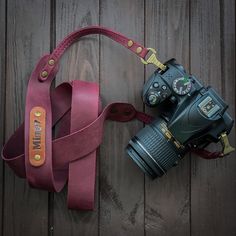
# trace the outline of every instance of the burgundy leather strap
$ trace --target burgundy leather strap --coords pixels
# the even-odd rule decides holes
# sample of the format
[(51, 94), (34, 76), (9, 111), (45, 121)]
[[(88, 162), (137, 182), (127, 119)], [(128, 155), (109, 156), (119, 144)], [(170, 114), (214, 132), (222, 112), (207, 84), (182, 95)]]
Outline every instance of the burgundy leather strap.
[[(96, 26), (92, 26), (90, 27), (86, 27), (79, 30), (73, 32), (64, 39), (54, 50), (48, 59), (48, 63), (46, 63), (42, 69), (39, 74), (39, 79), (42, 81), (46, 80), (53, 73), (54, 69), (57, 65), (59, 60), (62, 56), (66, 49), (69, 47), (80, 38), (87, 35), (96, 34), (100, 34), (110, 38), (120, 44), (132, 51), (134, 53), (141, 58), (145, 59), (145, 57), (147, 54), (149, 50), (140, 44), (132, 40), (117, 32), (111, 30), (104, 27)], [(46, 76), (42, 76), (44, 72)]]
[[(68, 207), (74, 209), (93, 209), (94, 207), (95, 182), (96, 176), (96, 149), (90, 153), (84, 158), (69, 163), (68, 193)], [(72, 94), (71, 117), (71, 123), (70, 131), (71, 133), (82, 128), (87, 126), (91, 123), (98, 117), (99, 113), (99, 88), (97, 83), (91, 83), (77, 80), (72, 82), (73, 84)], [(87, 144), (89, 146), (89, 139)]]
[(224, 157), (223, 153), (219, 151), (213, 152), (211, 152), (205, 149), (195, 148), (197, 149), (192, 149), (191, 152), (196, 154), (200, 157), (204, 159), (211, 159), (222, 158)]
[[(20, 177), (27, 178), (31, 186), (56, 192), (61, 191), (67, 180), (69, 185), (68, 196), (68, 207), (76, 209), (92, 209), (94, 205), (95, 165), (96, 161), (95, 154), (97, 147), (102, 143), (103, 123), (107, 119), (124, 122), (137, 118), (146, 123), (151, 121), (152, 117), (136, 111), (132, 105), (124, 103), (116, 103), (110, 104), (103, 109), (98, 117), (98, 104), (92, 104), (96, 109), (93, 110), (94, 115), (88, 114), (90, 113), (86, 106), (91, 104), (94, 99), (98, 101), (98, 89), (96, 84), (79, 81), (74, 81), (70, 83), (63, 83), (51, 92), (52, 127), (46, 131), (51, 132), (53, 126), (58, 122), (59, 130), (57, 139), (46, 141), (48, 147), (49, 145), (52, 153), (47, 153), (45, 164), (39, 167), (34, 167), (29, 164), (27, 156), (28, 145), (27, 144), (28, 140), (24, 135), (24, 125), (25, 127), (25, 135), (27, 131), (26, 121), (18, 128), (5, 145), (2, 151), (2, 157), (15, 172)], [(40, 61), (39, 65), (47, 60), (48, 57), (43, 57)], [(30, 78), (41, 84), (35, 76)], [(87, 96), (86, 90), (92, 96)], [(36, 100), (41, 100), (39, 95)], [(83, 102), (87, 102), (80, 107), (79, 107)]]
[[(125, 122), (137, 118), (144, 122), (149, 122), (153, 119), (145, 114), (136, 111), (130, 104), (118, 103), (110, 104), (99, 115), (100, 105), (98, 84), (79, 81), (74, 81), (70, 83), (63, 83), (54, 90), (51, 90), (51, 84), (58, 70), (58, 64), (59, 60), (67, 48), (81, 37), (90, 34), (102, 34), (114, 40), (129, 49), (141, 58), (145, 58), (148, 49), (121, 34), (99, 26), (94, 26), (81, 29), (72, 33), (64, 39), (50, 55), (46, 55), (42, 57), (31, 75), (28, 85), (26, 98), (25, 121), (6, 143), (2, 151), (2, 157), (16, 173), (18, 176), (27, 178), (30, 185), (34, 187), (56, 192), (60, 191), (68, 180), (68, 207), (76, 209), (93, 209), (94, 203), (94, 194), (96, 170), (96, 149), (101, 144), (103, 129), (103, 122), (107, 119)], [(32, 120), (30, 115), (35, 108), (41, 108), (46, 113), (45, 122), (45, 148), (44, 152), (45, 160), (37, 166), (32, 165), (30, 159), (32, 155), (29, 145), (33, 140), (29, 140), (32, 129)], [(58, 137), (52, 141), (52, 127), (58, 122), (60, 127), (58, 133)], [(34, 120), (34, 123), (39, 121)]]

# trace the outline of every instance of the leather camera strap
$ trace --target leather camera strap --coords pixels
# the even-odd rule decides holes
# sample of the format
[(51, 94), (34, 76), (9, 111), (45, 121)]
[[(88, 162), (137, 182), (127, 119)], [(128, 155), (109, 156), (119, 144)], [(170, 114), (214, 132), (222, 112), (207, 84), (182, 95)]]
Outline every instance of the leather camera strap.
[[(63, 83), (54, 89), (51, 89), (51, 84), (55, 77), (59, 67), (59, 61), (66, 49), (80, 38), (90, 34), (102, 34), (112, 39), (130, 50), (144, 60), (150, 50), (121, 34), (102, 27), (94, 26), (81, 29), (72, 33), (61, 42), (50, 55), (46, 55), (41, 58), (32, 73), (28, 85), (26, 98), (25, 119), (24, 123), (19, 127), (6, 143), (2, 151), (2, 157), (19, 177), (26, 178), (32, 187), (58, 192), (60, 192), (68, 180), (68, 208), (90, 210), (94, 208), (94, 194), (96, 174), (96, 151), (102, 141), (103, 127), (104, 121), (108, 119), (116, 121), (125, 122), (136, 119), (149, 124), (154, 118), (144, 113), (136, 111), (134, 107), (130, 104), (124, 103), (114, 103), (107, 105), (102, 111), (99, 96), (99, 84), (77, 80), (71, 82)], [(52, 128), (58, 123), (59, 129), (54, 140), (52, 136)]]
[[(120, 34), (105, 28), (95, 26), (82, 29), (74, 32), (64, 39), (50, 55), (46, 55), (41, 58), (31, 75), (28, 85), (26, 98), (25, 121), (10, 138), (3, 148), (2, 155), (3, 158), (19, 177), (26, 178), (32, 187), (59, 192), (68, 180), (68, 207), (75, 209), (83, 209), (88, 210), (94, 208), (94, 194), (96, 174), (96, 150), (102, 141), (103, 127), (103, 123), (107, 119), (124, 122), (132, 120), (136, 118), (147, 124), (153, 119), (144, 113), (136, 111), (132, 105), (124, 103), (115, 103), (107, 105), (101, 112), (101, 106), (99, 96), (99, 84), (77, 80), (69, 83), (63, 83), (53, 90), (51, 89), (51, 85), (57, 73), (59, 60), (67, 48), (81, 37), (90, 34), (102, 34), (114, 40), (127, 48), (142, 58), (146, 56), (148, 49), (128, 38)], [(59, 130), (56, 138), (52, 141), (52, 129), (58, 122)]]

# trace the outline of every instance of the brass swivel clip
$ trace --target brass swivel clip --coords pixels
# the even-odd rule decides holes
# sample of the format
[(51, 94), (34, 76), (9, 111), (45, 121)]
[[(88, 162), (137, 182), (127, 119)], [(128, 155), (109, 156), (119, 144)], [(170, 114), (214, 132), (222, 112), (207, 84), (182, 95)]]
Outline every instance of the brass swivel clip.
[(141, 57), (141, 62), (146, 65), (148, 64), (152, 64), (156, 66), (162, 70), (162, 71), (166, 70), (166, 66), (159, 61), (156, 56), (156, 50), (152, 48), (149, 48), (147, 49), (153, 53), (145, 60), (142, 58)]
[(221, 134), (220, 137), (220, 141), (222, 145), (223, 149), (222, 150), (222, 157), (227, 155), (234, 151), (236, 149), (230, 145), (228, 137), (226, 133), (227, 132), (225, 132)]

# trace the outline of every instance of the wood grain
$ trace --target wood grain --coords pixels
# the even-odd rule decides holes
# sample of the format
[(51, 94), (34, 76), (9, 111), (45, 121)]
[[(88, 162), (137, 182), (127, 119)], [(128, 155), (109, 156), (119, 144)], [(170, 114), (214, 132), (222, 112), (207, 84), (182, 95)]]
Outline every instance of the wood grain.
[[(36, 1), (34, 2), (25, 0), (21, 1), (8, 0), (7, 5), (7, 57), (6, 80), (6, 118), (5, 122), (6, 134), (7, 139), (23, 120), (24, 114), (26, 86), (29, 76), (40, 56), (44, 53), (49, 51), (50, 39), (50, 5), (48, 1)], [(25, 180), (20, 179), (7, 167), (5, 171), (4, 194), (4, 215), (3, 224), (4, 222), (3, 234), (8, 236), (25, 235), (47, 235), (48, 200), (48, 192), (37, 190), (30, 188)]]
[[(0, 35), (0, 63), (0, 111), (1, 109), (0, 118), (0, 144), (2, 147), (4, 140), (4, 135), (5, 129), (4, 125), (5, 109), (5, 79), (6, 81), (5, 72), (5, 68), (6, 62), (5, 64), (6, 49), (5, 51), (6, 37), (5, 33), (6, 31), (6, 16), (5, 12), (6, 6), (5, 7), (6, 2), (4, 1), (0, 1), (0, 32), (2, 32)], [(3, 175), (4, 168), (4, 164), (1, 160), (0, 165), (0, 174), (1, 178), (0, 183), (0, 199), (2, 200), (3, 198), (3, 189), (4, 191), (3, 179), (4, 173)], [(2, 215), (1, 213), (0, 220), (0, 232), (2, 232)], [(3, 202), (4, 201), (0, 201), (0, 211), (3, 212)]]
[[(100, 149), (100, 235), (143, 235), (144, 225), (144, 177), (142, 173), (134, 163), (128, 158), (124, 150), (129, 140), (143, 125), (135, 121), (128, 123), (107, 122), (106, 124), (103, 143)], [(101, 42), (100, 81), (102, 98), (105, 104), (115, 101), (120, 101), (132, 103), (138, 109), (142, 110), (143, 105), (140, 97), (140, 93), (143, 83), (143, 76), (144, 74), (143, 67), (138, 58), (137, 58), (125, 49), (108, 39), (102, 37)], [(101, 15), (100, 24), (120, 32), (142, 43), (144, 40), (144, 20), (143, 1), (139, 0), (134, 2), (130, 0), (126, 1), (112, 0), (101, 0)]]
[[(189, 177), (190, 173), (189, 166), (189, 157), (187, 154), (177, 167), (168, 171), (166, 175), (153, 181), (146, 177), (145, 186), (145, 227), (146, 235), (189, 235), (190, 231), (190, 201), (189, 190), (190, 192)], [(189, 68), (189, 0), (173, 1), (154, 1), (146, 1), (146, 45), (157, 49), (159, 57), (163, 62), (173, 57), (188, 70)], [(147, 67), (146, 78), (153, 73), (153, 67)], [(149, 109), (154, 115), (156, 114), (154, 109)]]
[[(60, 63), (61, 67), (56, 80), (56, 84), (66, 81), (79, 79), (82, 80), (91, 81), (99, 83), (99, 36), (89, 36), (82, 39), (70, 47), (70, 48), (63, 57)], [(98, 191), (96, 194), (96, 207), (95, 211), (82, 211), (68, 210), (67, 208), (66, 189), (61, 194), (54, 194), (53, 211), (53, 227), (54, 235), (97, 235), (98, 231)], [(99, 11), (98, 0), (89, 0), (85, 1), (81, 0), (80, 1), (76, 0), (64, 1), (60, 0), (56, 2), (56, 43), (60, 41), (71, 32), (82, 27), (90, 25), (97, 25), (99, 18)], [(99, 181), (97, 181), (98, 186)]]
[[(191, 72), (203, 80), (207, 84), (211, 85), (224, 97), (231, 107), (230, 110), (232, 115), (235, 116), (235, 20), (234, 1), (215, 1), (191, 1)], [(229, 157), (222, 159), (208, 161), (193, 157), (192, 162), (191, 195), (191, 214), (192, 224), (191, 235), (235, 235), (236, 231), (235, 219), (236, 211), (236, 205), (235, 201), (236, 193), (235, 152)], [(232, 143), (235, 145), (235, 129), (230, 138)]]
[[(209, 236), (236, 235), (236, 167), (235, 152), (223, 159), (206, 161), (194, 156), (186, 156), (177, 167), (168, 171), (167, 175), (154, 181), (149, 180), (136, 165), (128, 157), (124, 150), (130, 138), (143, 127), (138, 121), (127, 123), (106, 122), (104, 140), (100, 149), (97, 181), (96, 208), (94, 212), (81, 212), (68, 210), (66, 204), (66, 188), (61, 194), (49, 194), (44, 191), (29, 188), (27, 182), (18, 178), (7, 166), (3, 168), (3, 162), (0, 163), (0, 235), (8, 236), (49, 235), (86, 235), (91, 236), (124, 235), (153, 235), (170, 236), (174, 235)], [(212, 85), (223, 97), (229, 105), (230, 114), (235, 118), (235, 93), (236, 89), (235, 74), (235, 0), (181, 0), (177, 1), (167, 0), (52, 0), (32, 1), (0, 0), (0, 143), (4, 143), (23, 120), (24, 114), (26, 88), (29, 76), (40, 56), (46, 53), (70, 32), (83, 26), (98, 24), (114, 29), (150, 47), (156, 48), (161, 62), (173, 57), (188, 70), (206, 84)], [(140, 95), (144, 82), (155, 68), (151, 66), (144, 68), (137, 58), (121, 46), (102, 36), (88, 36), (72, 46), (62, 58), (61, 66), (55, 85), (65, 81), (77, 79), (99, 82), (104, 105), (117, 100), (134, 104), (137, 109), (144, 110)], [(235, 146), (235, 127), (230, 135), (231, 144)], [(145, 109), (152, 114), (156, 114), (155, 109)], [(210, 149), (220, 148), (220, 146), (211, 145)]]

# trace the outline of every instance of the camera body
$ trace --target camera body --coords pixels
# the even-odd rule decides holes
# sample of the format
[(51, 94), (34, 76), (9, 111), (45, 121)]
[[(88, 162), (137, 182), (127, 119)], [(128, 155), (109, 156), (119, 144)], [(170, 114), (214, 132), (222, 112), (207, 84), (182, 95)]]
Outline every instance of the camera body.
[(192, 148), (206, 147), (209, 143), (213, 142), (217, 143), (220, 139), (221, 134), (229, 134), (232, 128), (234, 122), (226, 110), (228, 106), (212, 87), (204, 87), (202, 83), (195, 77), (186, 73), (185, 69), (180, 65), (176, 63), (174, 58), (165, 63), (167, 69), (163, 71), (159, 69), (155, 71), (153, 75), (148, 80), (144, 86), (142, 95), (144, 103), (149, 106), (158, 108), (159, 115), (151, 124), (140, 130), (136, 136), (130, 140), (127, 150), (129, 155), (144, 172), (154, 178), (163, 174), (170, 168), (176, 165), (181, 158)]

